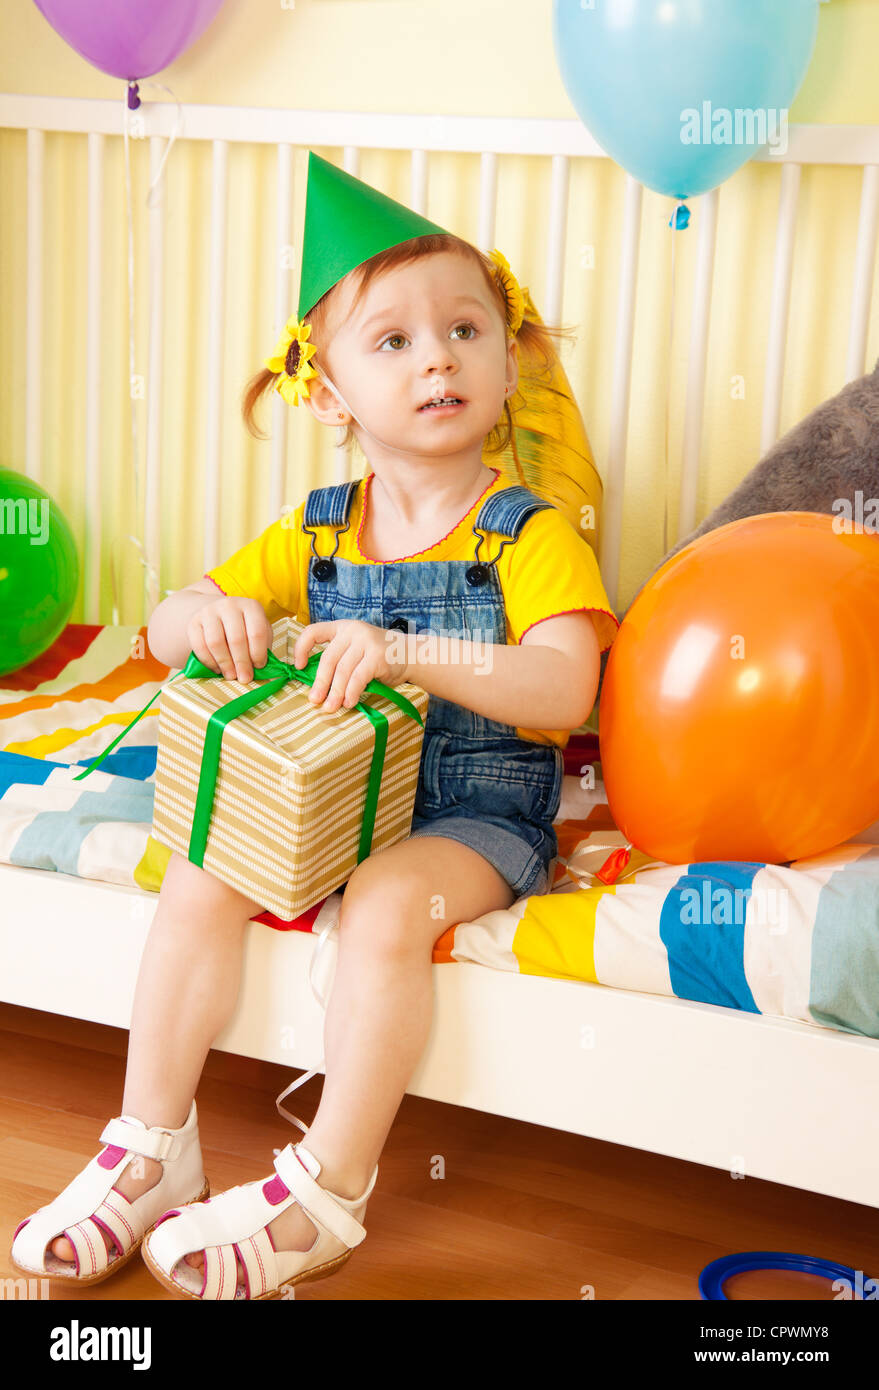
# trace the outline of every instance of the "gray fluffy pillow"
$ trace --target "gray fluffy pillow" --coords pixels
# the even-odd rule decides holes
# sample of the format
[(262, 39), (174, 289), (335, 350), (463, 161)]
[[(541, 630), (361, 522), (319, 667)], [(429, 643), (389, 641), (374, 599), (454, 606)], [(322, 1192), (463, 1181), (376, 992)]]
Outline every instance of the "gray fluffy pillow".
[[(725, 500), (709, 514), (701, 524), (669, 550), (654, 572), (669, 558), (701, 536), (735, 520), (762, 513), (793, 510), (840, 514), (842, 498), (851, 506), (850, 515), (869, 526), (877, 514), (879, 494), (879, 360), (871, 373), (847, 384), (837, 395), (822, 403), (777, 442)], [(609, 652), (602, 657), (601, 675), (604, 671)]]
[[(841, 498), (850, 504), (853, 517), (863, 516), (866, 525), (870, 525), (870, 498), (875, 512), (879, 495), (879, 360), (871, 373), (847, 384), (837, 395), (822, 403), (777, 442), (725, 500), (709, 514), (701, 524), (669, 550), (660, 565), (702, 535), (738, 519), (762, 513), (782, 511), (840, 512)], [(861, 495), (859, 512), (857, 493)]]

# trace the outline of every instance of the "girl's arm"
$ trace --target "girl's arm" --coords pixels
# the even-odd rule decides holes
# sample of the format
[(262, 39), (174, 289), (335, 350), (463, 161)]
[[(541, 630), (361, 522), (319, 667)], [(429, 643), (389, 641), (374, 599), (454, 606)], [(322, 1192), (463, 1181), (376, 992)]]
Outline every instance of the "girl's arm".
[(577, 612), (546, 619), (528, 630), (519, 646), (472, 642), (464, 639), (440, 637), (433, 634), (399, 634), (401, 653), (405, 653), (406, 679), (438, 697), (457, 703), (487, 718), (525, 729), (573, 729), (587, 721), (596, 700), (600, 675), (600, 644), (589, 612)]
[(211, 601), (211, 596), (218, 601), (224, 597), (219, 587), (206, 577), (196, 583), (181, 589), (172, 594), (155, 608), (148, 622), (147, 638), (149, 647), (156, 659), (173, 669), (182, 669), (188, 658), (191, 649), (186, 636), (190, 621), (198, 611)]

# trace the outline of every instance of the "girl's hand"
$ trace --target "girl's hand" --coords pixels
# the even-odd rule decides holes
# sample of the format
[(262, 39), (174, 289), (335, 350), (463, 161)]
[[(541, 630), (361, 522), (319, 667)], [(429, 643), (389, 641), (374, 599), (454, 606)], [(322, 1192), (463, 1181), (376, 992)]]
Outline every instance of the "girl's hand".
[(214, 600), (208, 599), (204, 607), (197, 610), (188, 625), (186, 636), (191, 649), (203, 664), (227, 679), (237, 679), (244, 683), (252, 682), (254, 669), (265, 665), (273, 633), (265, 611), (258, 600), (237, 596), (225, 596)]
[(368, 682), (375, 679), (394, 687), (406, 679), (407, 664), (389, 660), (390, 639), (398, 634), (358, 620), (333, 620), (307, 625), (294, 644), (291, 664), (300, 669), (305, 665), (312, 650), (318, 643), (329, 642), (321, 656), (314, 683), (309, 692), (309, 699), (315, 704), (323, 703), (323, 710), (334, 711), (341, 707), (350, 708), (357, 704)]

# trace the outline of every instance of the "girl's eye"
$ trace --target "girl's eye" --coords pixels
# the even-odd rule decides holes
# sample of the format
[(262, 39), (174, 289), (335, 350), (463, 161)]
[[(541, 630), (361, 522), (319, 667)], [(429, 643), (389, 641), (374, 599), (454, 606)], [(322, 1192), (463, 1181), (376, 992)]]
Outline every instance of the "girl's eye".
[[(405, 334), (396, 333), (388, 336), (379, 347), (382, 348), (396, 340), (405, 339)], [(472, 323), (467, 322), (457, 325), (453, 332), (457, 333), (460, 328), (469, 328), (474, 337), (477, 331), (475, 327)], [(462, 340), (463, 341), (473, 340), (469, 337)]]

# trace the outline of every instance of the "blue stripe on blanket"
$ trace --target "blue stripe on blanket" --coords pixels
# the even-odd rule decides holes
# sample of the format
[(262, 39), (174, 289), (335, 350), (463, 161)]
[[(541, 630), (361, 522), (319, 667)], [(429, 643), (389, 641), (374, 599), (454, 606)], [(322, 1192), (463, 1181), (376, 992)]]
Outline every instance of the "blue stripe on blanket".
[(30, 824), (23, 829), (10, 853), (9, 862), (16, 865), (51, 870), (78, 876), (80, 851), (83, 841), (97, 825), (120, 821), (152, 824), (155, 784), (139, 782), (133, 779), (114, 778), (113, 782), (101, 792), (83, 792), (72, 806), (64, 810), (37, 812)]
[(671, 985), (676, 997), (759, 1013), (745, 975), (743, 953), (745, 916), (754, 878), (764, 865), (760, 863), (717, 861), (691, 864), (667, 895), (661, 911), (659, 932), (667, 951)]
[(42, 785), (57, 767), (66, 765), (0, 750), (0, 799), (13, 784), (22, 783)]
[[(101, 763), (98, 771), (140, 780), (145, 780), (154, 776), (157, 762), (157, 744), (147, 744), (138, 746), (134, 745), (109, 754)], [(86, 767), (99, 755), (95, 753), (94, 757), (80, 760), (75, 766)], [(83, 779), (83, 785), (87, 786), (89, 779)]]
[(879, 1038), (879, 865), (878, 848), (833, 873), (820, 890), (812, 939), (809, 1010), (815, 1021), (845, 1031)]

